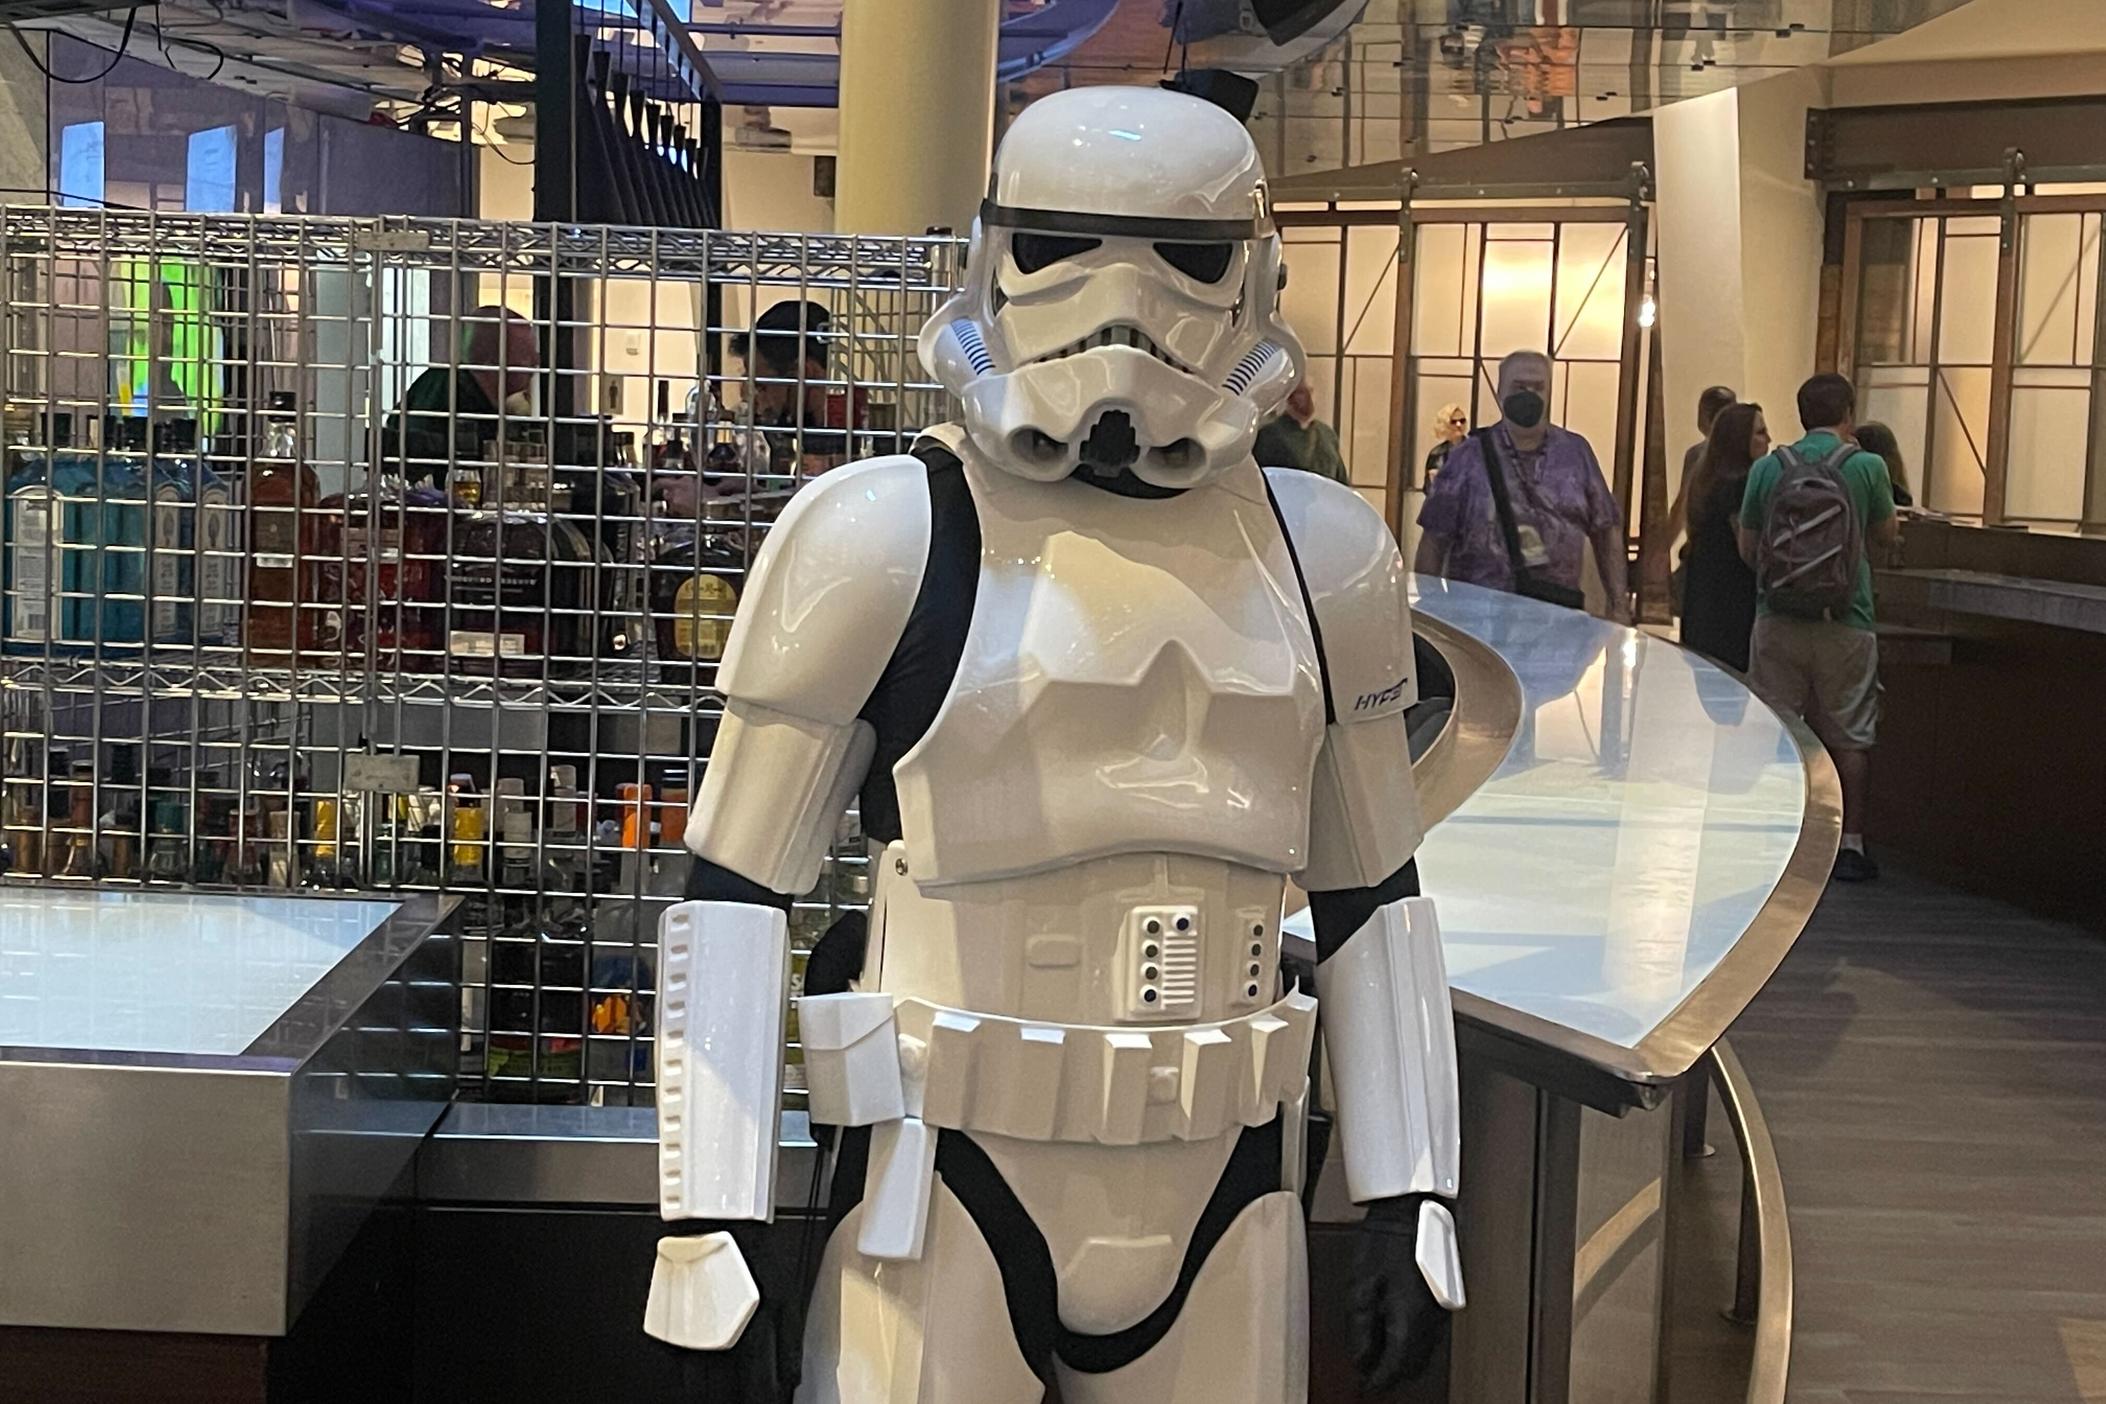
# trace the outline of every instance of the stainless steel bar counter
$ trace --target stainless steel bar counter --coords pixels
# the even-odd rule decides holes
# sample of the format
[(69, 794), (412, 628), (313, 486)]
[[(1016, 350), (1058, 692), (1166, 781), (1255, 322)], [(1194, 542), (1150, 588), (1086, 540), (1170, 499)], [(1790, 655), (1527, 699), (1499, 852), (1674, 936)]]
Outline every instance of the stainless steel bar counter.
[[(0, 1396), (17, 1397), (32, 1355), (60, 1369), (77, 1332), (266, 1339), (285, 1336), (376, 1203), (393, 1190), (453, 1094), (459, 1006), (449, 942), (432, 934), (455, 899), (425, 895), (397, 901), (16, 887), (0, 889)], [(58, 1381), (41, 1381), (39, 1398), (58, 1397)]]
[[(1464, 1140), (1461, 1230), (1472, 1305), (1458, 1318), (1446, 1389), (1414, 1396), (1480, 1404), (1670, 1399), (1668, 1322), (1680, 1310), (1671, 1293), (1682, 1210), (1683, 1119), (1708, 1096), (1700, 1064), (1782, 960), (1822, 894), (1840, 834), (1840, 795), (1831, 761), (1803, 725), (1776, 716), (1735, 677), (1667, 641), (1523, 598), (1432, 578), (1414, 584), (1419, 626), (1456, 675), (1453, 722), (1419, 769), (1433, 827), (1419, 853), (1422, 884), (1438, 904), (1463, 1056)], [(1758, 1381), (1783, 1386), (1789, 1308), (1754, 1323)], [(1745, 1085), (1726, 1101), (1737, 1141), (1767, 1147), (1745, 1124)], [(1781, 1199), (1762, 1183), (1773, 1234), (1782, 1237)], [(1343, 1205), (1319, 1205), (1318, 1242)]]

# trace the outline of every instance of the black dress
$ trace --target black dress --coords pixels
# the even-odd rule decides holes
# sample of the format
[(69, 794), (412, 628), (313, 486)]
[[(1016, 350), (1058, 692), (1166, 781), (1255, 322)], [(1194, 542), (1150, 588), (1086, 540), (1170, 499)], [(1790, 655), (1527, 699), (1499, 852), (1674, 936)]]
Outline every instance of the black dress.
[(1682, 644), (1740, 672), (1747, 671), (1756, 600), (1756, 584), (1753, 571), (1741, 557), (1735, 532), (1736, 507), (1745, 487), (1745, 475), (1719, 484), (1709, 503), (1692, 503), (1681, 633)]

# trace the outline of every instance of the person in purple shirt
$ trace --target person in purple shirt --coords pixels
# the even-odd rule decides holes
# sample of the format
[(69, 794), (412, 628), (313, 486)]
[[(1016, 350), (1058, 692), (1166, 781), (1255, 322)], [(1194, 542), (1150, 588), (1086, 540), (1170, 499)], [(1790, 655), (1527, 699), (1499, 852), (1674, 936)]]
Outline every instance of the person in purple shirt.
[[(1629, 623), (1624, 517), (1585, 438), (1545, 422), (1552, 363), (1541, 352), (1523, 351), (1506, 356), (1497, 370), (1501, 421), (1455, 445), (1417, 520), (1423, 532), (1413, 567), (1419, 572), (1580, 607), (1585, 548), (1591, 541), (1612, 620)], [(1484, 443), (1488, 437), (1495, 446), (1512, 518), (1512, 538), (1502, 523), (1496, 494), (1485, 470)]]

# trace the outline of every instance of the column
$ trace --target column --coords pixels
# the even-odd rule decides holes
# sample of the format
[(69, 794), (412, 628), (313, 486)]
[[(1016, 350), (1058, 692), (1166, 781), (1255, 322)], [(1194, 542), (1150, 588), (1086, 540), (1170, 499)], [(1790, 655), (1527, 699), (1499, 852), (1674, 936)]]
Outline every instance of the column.
[(991, 151), (997, 41), (1002, 8), (998, 0), (855, 0), (844, 7), (839, 95), (840, 138), (836, 182), (836, 230), (843, 233), (918, 234), (935, 225), (965, 232), (984, 194)]

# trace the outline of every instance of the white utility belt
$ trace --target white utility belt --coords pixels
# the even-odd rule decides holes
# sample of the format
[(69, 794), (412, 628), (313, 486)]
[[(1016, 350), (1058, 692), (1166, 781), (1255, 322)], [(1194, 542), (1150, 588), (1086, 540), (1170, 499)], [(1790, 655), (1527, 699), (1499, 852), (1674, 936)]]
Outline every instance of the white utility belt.
[(938, 1128), (1034, 1141), (1118, 1145), (1214, 1139), (1241, 1127), (1261, 1125), (1303, 1096), (1309, 1073), (1317, 1000), (1296, 990), (1264, 1009), (1230, 1020), (1188, 1025), (1140, 1026), (1064, 1025), (953, 1009), (879, 992), (804, 997), (798, 1005), (811, 1117), (822, 1125), (873, 1128), (858, 1249), (878, 1259), (920, 1256)]

